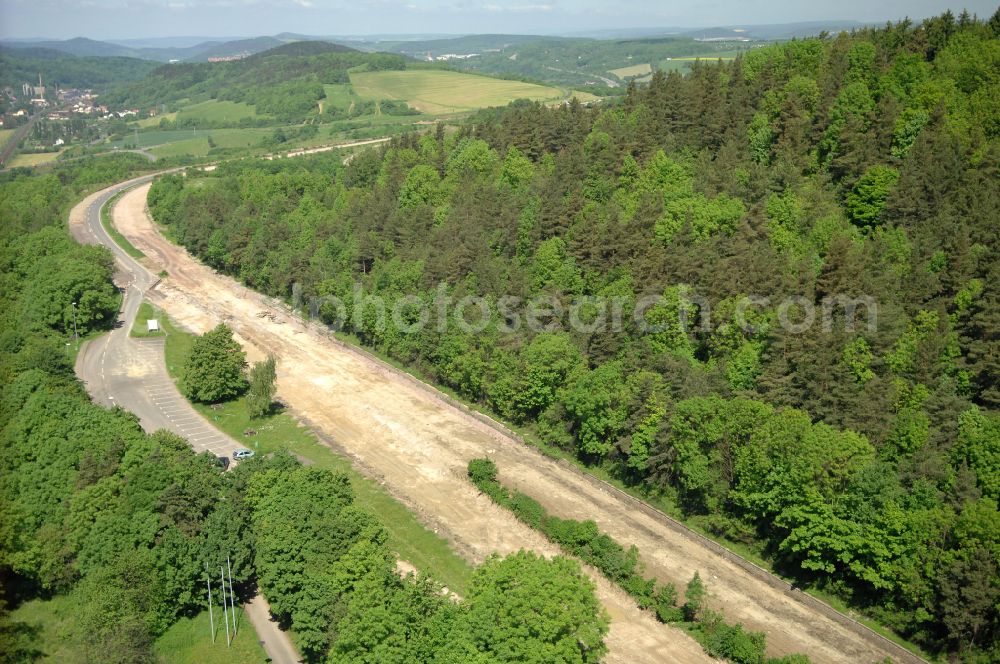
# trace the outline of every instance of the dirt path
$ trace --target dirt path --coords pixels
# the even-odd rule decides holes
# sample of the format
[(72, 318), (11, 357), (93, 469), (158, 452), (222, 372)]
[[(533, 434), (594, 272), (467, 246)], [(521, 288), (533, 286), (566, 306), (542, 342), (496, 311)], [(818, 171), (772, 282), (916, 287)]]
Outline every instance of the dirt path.
[[(330, 438), (366, 472), (378, 478), (430, 525), (447, 535), (459, 552), (477, 563), (494, 550), (505, 554), (526, 547), (548, 555), (556, 553), (555, 547), (476, 491), (464, 476), (469, 459), (487, 454), (499, 464), (504, 482), (525, 489), (557, 515), (591, 519), (625, 545), (637, 544), (649, 574), (682, 586), (698, 569), (709, 586), (713, 607), (722, 609), (728, 619), (767, 633), (770, 656), (804, 651), (818, 663), (862, 664), (882, 660), (888, 652), (667, 526), (616, 496), (464, 413), (385, 366), (348, 349), (268, 304), (263, 297), (195, 262), (184, 250), (170, 244), (156, 231), (144, 208), (148, 184), (126, 195), (115, 208), (115, 222), (120, 231), (146, 255), (151, 269), (170, 273), (148, 296), (178, 323), (201, 333), (223, 320), (229, 323), (254, 357), (269, 352), (278, 355), (278, 395), (299, 416)], [(611, 620), (608, 662), (712, 662), (694, 640), (679, 630), (657, 623), (650, 613), (640, 611), (626, 595), (590, 570)], [(275, 314), (276, 322), (256, 315), (267, 308)]]

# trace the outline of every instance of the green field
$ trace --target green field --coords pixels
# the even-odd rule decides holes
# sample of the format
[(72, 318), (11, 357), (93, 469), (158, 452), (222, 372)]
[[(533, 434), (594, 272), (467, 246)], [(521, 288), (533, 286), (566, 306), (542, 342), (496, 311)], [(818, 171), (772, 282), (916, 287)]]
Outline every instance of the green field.
[(16, 132), (16, 129), (0, 129), (0, 148), (4, 145), (10, 137), (12, 135)]
[(324, 89), (326, 98), (320, 102), (326, 107), (333, 107), (341, 109), (348, 110), (353, 103), (359, 99), (350, 84), (325, 84)]
[[(140, 338), (159, 337), (166, 336), (162, 328), (162, 313), (153, 307), (149, 302), (144, 300), (139, 307), (134, 323), (130, 332), (130, 336)], [(147, 332), (147, 319), (161, 319), (161, 329), (157, 332)]]
[(110, 144), (114, 148), (121, 148), (134, 145), (141, 148), (149, 148), (152, 153), (159, 157), (178, 156), (185, 155), (206, 156), (211, 148), (208, 142), (209, 136), (218, 148), (245, 148), (259, 145), (262, 139), (274, 130), (273, 128), (229, 128), (227, 129), (197, 130), (153, 130), (127, 136)]
[(126, 134), (123, 138), (110, 143), (111, 148), (122, 148), (126, 145), (143, 148), (190, 139), (207, 136), (208, 132), (204, 130), (199, 131), (190, 129), (183, 130), (157, 130)]
[[(424, 527), (408, 509), (389, 494), (385, 487), (355, 471), (349, 459), (335, 453), (287, 413), (281, 412), (261, 420), (249, 420), (244, 400), (238, 399), (215, 408), (194, 403), (196, 409), (219, 428), (238, 440), (244, 441), (247, 447), (264, 454), (281, 450), (287, 451), (316, 466), (347, 474), (350, 478), (358, 505), (376, 515), (388, 532), (390, 546), (398, 555), (422, 572), (427, 573), (459, 594), (465, 594), (471, 575), (471, 566), (451, 549), (446, 540)], [(165, 358), (169, 373), (176, 381), (195, 337), (172, 324), (168, 317), (159, 312), (160, 323), (167, 335)], [(251, 428), (258, 433), (250, 438), (243, 434)]]
[(215, 122), (237, 122), (241, 119), (258, 117), (254, 106), (240, 102), (209, 100), (184, 107), (178, 111), (176, 118), (181, 121), (185, 120)]
[(53, 162), (57, 160), (62, 152), (50, 152), (46, 153), (36, 153), (16, 154), (7, 165), (9, 168), (22, 167), (32, 167)]
[(174, 112), (146, 118), (136, 121), (134, 124), (141, 128), (145, 128), (158, 126), (161, 120), (166, 119), (171, 121), (175, 120), (177, 116), (177, 112)]
[(359, 72), (351, 74), (351, 81), (355, 91), (363, 100), (390, 100), (405, 101), (412, 107), (424, 113), (439, 114), (465, 112), (485, 107), (505, 105), (516, 99), (525, 98), (538, 101), (554, 100), (564, 96), (563, 92), (557, 88), (450, 71), (432, 70)]

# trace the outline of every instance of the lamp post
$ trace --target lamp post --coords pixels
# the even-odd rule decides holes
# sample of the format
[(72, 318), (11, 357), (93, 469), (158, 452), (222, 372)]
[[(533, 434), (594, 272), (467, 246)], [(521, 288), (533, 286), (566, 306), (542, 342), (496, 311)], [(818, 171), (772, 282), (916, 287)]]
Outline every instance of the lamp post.
[(74, 337), (76, 344), (76, 350), (79, 351), (79, 339), (77, 327), (77, 301), (72, 302), (74, 321)]

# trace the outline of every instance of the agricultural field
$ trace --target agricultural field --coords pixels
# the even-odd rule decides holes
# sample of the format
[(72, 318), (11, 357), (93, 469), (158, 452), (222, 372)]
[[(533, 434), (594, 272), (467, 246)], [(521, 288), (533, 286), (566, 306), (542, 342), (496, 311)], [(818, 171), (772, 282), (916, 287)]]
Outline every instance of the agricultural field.
[(10, 136), (15, 133), (16, 129), (0, 129), (0, 147), (2, 147), (7, 141)]
[(603, 97), (584, 91), (574, 90), (570, 93), (572, 97), (577, 99), (580, 103), (588, 103), (600, 101)]
[(247, 103), (239, 102), (215, 100), (210, 100), (182, 107), (176, 115), (177, 119), (182, 121), (186, 120), (212, 122), (237, 122), (244, 118), (254, 118), (258, 117), (255, 107)]
[(218, 148), (244, 148), (258, 145), (262, 139), (275, 129), (272, 128), (232, 128), (228, 129), (196, 130), (187, 129), (181, 130), (148, 131), (132, 134), (110, 144), (111, 148), (122, 148), (127, 145), (147, 148), (158, 157), (185, 155), (204, 156), (210, 151), (209, 137)]
[(32, 153), (18, 154), (13, 157), (7, 165), (9, 168), (22, 167), (32, 167), (53, 162), (57, 160), (62, 152), (49, 152), (47, 153)]
[(712, 52), (691, 56), (676, 57), (664, 59), (659, 63), (658, 68), (666, 72), (677, 70), (683, 73), (689, 69), (692, 63), (698, 60), (713, 62), (720, 59), (725, 61), (732, 60), (739, 54), (746, 51), (734, 50), (722, 51)]
[(205, 133), (197, 138), (191, 138), (179, 141), (166, 143), (153, 148), (149, 151), (159, 158), (177, 156), (206, 156), (213, 147), (209, 142), (210, 137), (216, 148), (249, 148), (258, 146), (271, 129), (234, 129), (232, 130), (215, 130)]
[(459, 113), (492, 106), (503, 106), (516, 99), (525, 98), (540, 101), (555, 100), (565, 95), (557, 88), (450, 71), (434, 70), (407, 70), (351, 73), (351, 80), (355, 93), (364, 100), (392, 100), (405, 101), (412, 107), (424, 113), (435, 114)]
[(651, 73), (652, 68), (650, 63), (645, 63), (609, 70), (607, 71), (621, 79), (646, 75)]
[(122, 148), (126, 146), (144, 148), (195, 138), (203, 138), (209, 133), (205, 130), (201, 131), (190, 129), (182, 130), (155, 130), (128, 134), (123, 138), (108, 144), (113, 148)]
[(158, 126), (163, 119), (171, 121), (175, 120), (178, 114), (177, 111), (151, 117), (144, 118), (135, 122), (134, 125), (135, 125), (142, 129)]
[(346, 110), (355, 102), (359, 100), (357, 95), (349, 84), (325, 84), (324, 89), (326, 98), (319, 103), (327, 107), (333, 107)]

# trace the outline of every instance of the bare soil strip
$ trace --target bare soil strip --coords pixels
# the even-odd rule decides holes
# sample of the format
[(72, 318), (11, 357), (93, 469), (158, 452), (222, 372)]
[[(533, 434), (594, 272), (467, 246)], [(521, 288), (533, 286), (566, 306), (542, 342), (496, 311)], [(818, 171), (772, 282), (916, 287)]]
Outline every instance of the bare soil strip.
[[(278, 357), (278, 396), (297, 414), (354, 459), (361, 470), (379, 479), (426, 523), (446, 535), (460, 553), (477, 563), (492, 552), (509, 553), (525, 547), (552, 556), (557, 548), (481, 494), (465, 479), (466, 464), (474, 457), (489, 456), (498, 463), (504, 484), (525, 489), (555, 515), (592, 520), (621, 543), (638, 545), (648, 575), (683, 586), (697, 569), (710, 587), (712, 607), (723, 611), (727, 619), (767, 633), (769, 656), (803, 652), (819, 663), (864, 664), (896, 654), (748, 572), (694, 539), (685, 536), (610, 490), (573, 472), (462, 411), (390, 367), (355, 352), (268, 303), (268, 299), (207, 268), (162, 237), (146, 213), (147, 184), (125, 195), (114, 210), (118, 230), (148, 257), (144, 261), (154, 273), (164, 270), (170, 275), (147, 295), (181, 325), (200, 333), (225, 320), (232, 327), (253, 358), (272, 352)], [(611, 619), (608, 662), (712, 662), (695, 641), (678, 629), (661, 624), (593, 570), (589, 570)]]

